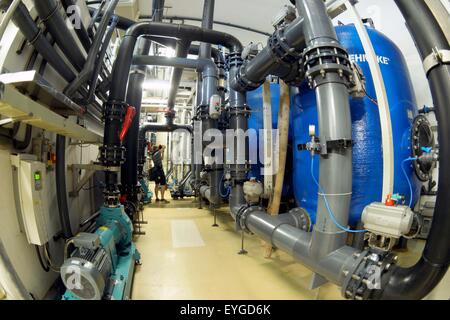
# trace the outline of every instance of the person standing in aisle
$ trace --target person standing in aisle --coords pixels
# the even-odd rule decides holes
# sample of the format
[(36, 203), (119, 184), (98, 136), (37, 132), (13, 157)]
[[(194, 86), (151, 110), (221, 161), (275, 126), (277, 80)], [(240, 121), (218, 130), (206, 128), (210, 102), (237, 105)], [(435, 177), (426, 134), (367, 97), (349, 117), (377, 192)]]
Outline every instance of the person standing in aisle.
[[(164, 158), (164, 154), (166, 147), (162, 145), (160, 145), (153, 154), (152, 158), (155, 170), (155, 190), (156, 202), (170, 203), (164, 197), (165, 193), (167, 189), (167, 182), (162, 162)], [(159, 199), (159, 190), (161, 193), (161, 199)]]

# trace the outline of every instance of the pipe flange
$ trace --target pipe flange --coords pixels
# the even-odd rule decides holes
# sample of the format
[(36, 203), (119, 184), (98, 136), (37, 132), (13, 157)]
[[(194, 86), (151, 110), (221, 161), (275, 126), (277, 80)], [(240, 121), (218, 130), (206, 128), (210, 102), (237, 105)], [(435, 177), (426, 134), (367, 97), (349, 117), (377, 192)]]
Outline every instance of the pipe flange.
[(303, 71), (302, 63), (300, 60), (299, 62), (294, 64), (294, 66), (291, 71), (287, 76), (282, 77), (282, 79), (287, 85), (297, 87), (301, 85), (305, 78), (305, 75)]
[(103, 111), (103, 120), (108, 119), (112, 121), (114, 120), (118, 120), (123, 121), (126, 111), (129, 105), (125, 102), (113, 101), (109, 101), (104, 104)]
[(231, 52), (233, 53), (229, 53), (226, 58), (226, 68), (229, 70), (233, 67), (239, 68), (243, 63), (242, 55), (241, 52)]
[[(411, 138), (412, 156), (418, 159), (426, 152), (423, 150), (430, 148), (435, 148), (435, 143), (434, 134), (430, 123), (426, 117), (422, 115), (420, 115), (415, 118), (412, 128), (411, 133)], [(415, 173), (420, 180), (424, 182), (429, 181), (432, 177), (432, 172), (435, 167), (435, 162), (422, 162), (415, 159), (414, 164)]]
[[(305, 50), (303, 64), (305, 72), (305, 76), (308, 80), (310, 87), (316, 87), (324, 83), (339, 81), (348, 86), (350, 83), (350, 78), (353, 74), (348, 53), (342, 46), (330, 43), (328, 44), (316, 45)], [(334, 74), (334, 77), (330, 76)]]
[(384, 285), (383, 281), (387, 281), (384, 276), (396, 263), (398, 257), (391, 252), (387, 252), (372, 249), (354, 255), (355, 262), (353, 270), (345, 270), (344, 273), (346, 277), (343, 283), (342, 289), (342, 293), (345, 298), (355, 300), (366, 300), (370, 298), (374, 290), (381, 290)]
[(99, 148), (100, 150), (100, 157), (99, 159), (102, 164), (107, 167), (114, 167), (122, 165), (125, 161), (125, 147), (121, 146), (103, 146)]
[(259, 206), (253, 206), (249, 207), (242, 207), (240, 211), (239, 219), (239, 223), (242, 230), (246, 230), (245, 231), (250, 233), (251, 232), (247, 226), (246, 223), (246, 221), (249, 215), (255, 212), (263, 212), (265, 211), (264, 208), (263, 208)]
[(289, 211), (289, 213), (293, 216), (296, 221), (297, 227), (302, 230), (308, 233), (311, 229), (312, 223), (311, 224), (311, 219), (309, 215), (305, 209), (301, 208), (295, 208)]
[(283, 62), (289, 64), (293, 64), (299, 61), (302, 57), (302, 53), (297, 51), (295, 48), (291, 48), (287, 43), (284, 33), (285, 33), (285, 28), (278, 29), (269, 39), (268, 44), (269, 48), (271, 49), (272, 55), (276, 60), (278, 62)]

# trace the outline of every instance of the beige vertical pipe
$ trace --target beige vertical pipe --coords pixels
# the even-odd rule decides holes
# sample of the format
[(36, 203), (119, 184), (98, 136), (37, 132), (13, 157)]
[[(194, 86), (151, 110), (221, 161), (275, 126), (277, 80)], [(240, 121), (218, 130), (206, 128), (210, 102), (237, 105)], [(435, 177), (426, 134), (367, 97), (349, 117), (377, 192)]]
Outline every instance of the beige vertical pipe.
[[(280, 104), (278, 114), (278, 141), (279, 145), (278, 162), (278, 169), (276, 175), (273, 197), (267, 211), (271, 215), (278, 215), (279, 213), (281, 199), (283, 188), (287, 155), (288, 143), (290, 112), (290, 93), (289, 86), (280, 80)], [(273, 250), (272, 245), (267, 245), (265, 257), (270, 258)]]

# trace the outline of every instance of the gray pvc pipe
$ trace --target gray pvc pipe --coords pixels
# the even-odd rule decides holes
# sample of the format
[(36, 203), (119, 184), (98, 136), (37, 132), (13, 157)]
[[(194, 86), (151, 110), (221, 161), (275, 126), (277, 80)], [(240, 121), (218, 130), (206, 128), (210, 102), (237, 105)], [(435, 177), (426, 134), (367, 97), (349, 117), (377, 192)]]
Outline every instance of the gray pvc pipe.
[[(315, 88), (316, 94), (320, 139), (321, 143), (332, 140), (352, 140), (352, 129), (348, 90), (345, 84), (340, 81), (337, 72), (328, 72), (326, 82), (320, 83)], [(320, 158), (320, 176), (319, 183), (325, 193), (332, 213), (341, 226), (347, 227), (350, 207), (352, 188), (352, 151), (350, 147), (338, 153), (334, 152)], [(300, 13), (304, 18), (303, 28), (308, 48), (324, 44), (338, 44), (336, 33), (329, 17), (324, 3), (320, 0), (297, 0), (297, 7)], [(318, 198), (317, 217), (311, 247), (313, 254), (321, 257), (345, 245), (346, 232), (337, 227), (329, 215), (324, 196), (320, 194)], [(319, 73), (316, 77), (323, 77)]]
[[(247, 177), (248, 168), (246, 164), (238, 163), (243, 159), (249, 159), (248, 152), (248, 146), (247, 141), (243, 148), (239, 145), (238, 141), (235, 141), (234, 145), (234, 158), (233, 163), (229, 167), (232, 183), (232, 188), (229, 199), (229, 203), (231, 215), (235, 218), (238, 211), (242, 208), (246, 206), (245, 196), (243, 190), (243, 184)], [(235, 132), (240, 131), (247, 132), (248, 128), (248, 119), (246, 113), (246, 93), (244, 92), (237, 91), (230, 86), (229, 91), (229, 128)], [(233, 66), (229, 72), (229, 79), (235, 78), (239, 70), (237, 66)]]
[(312, 246), (312, 238), (313, 234), (300, 229), (294, 214), (289, 213), (280, 215), (276, 217), (270, 215), (263, 211), (255, 211), (247, 215), (244, 224), (249, 231), (258, 236), (275, 247), (289, 254), (311, 270), (325, 277), (330, 281), (337, 285), (341, 286), (345, 279), (345, 275), (344, 270), (352, 270), (353, 266), (356, 262), (357, 253), (361, 253), (357, 249), (347, 246), (343, 246), (325, 256), (319, 257), (314, 253)]
[[(173, 70), (171, 77), (171, 85), (167, 105), (169, 116), (174, 116), (173, 112), (176, 102), (176, 98), (178, 90), (181, 80), (183, 72), (183, 68), (175, 67)], [(175, 54), (177, 58), (187, 58), (188, 53), (190, 45), (190, 41), (178, 41), (176, 45), (176, 50)]]
[[(31, 16), (26, 7), (23, 3), (20, 3), (12, 15), (12, 20), (24, 35), (26, 39), (30, 42), (39, 53), (66, 81), (71, 82), (75, 78), (75, 74), (62, 58), (43, 35)], [(4, 3), (1, 4), (3, 8)]]

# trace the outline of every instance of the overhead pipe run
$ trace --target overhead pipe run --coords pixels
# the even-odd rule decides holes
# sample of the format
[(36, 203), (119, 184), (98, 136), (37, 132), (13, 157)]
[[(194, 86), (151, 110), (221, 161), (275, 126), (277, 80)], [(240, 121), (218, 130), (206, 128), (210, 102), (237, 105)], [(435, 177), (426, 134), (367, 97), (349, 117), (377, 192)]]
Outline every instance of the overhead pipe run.
[(61, 14), (59, 11), (59, 2), (52, 0), (33, 0), (34, 4), (40, 18), (48, 29), (53, 38), (58, 46), (78, 71), (79, 71), (83, 68), (85, 61), (84, 57)]
[(110, 0), (104, 14), (98, 26), (96, 34), (93, 42), (89, 50), (85, 65), (74, 81), (73, 81), (65, 88), (64, 92), (67, 96), (72, 97), (91, 77), (95, 69), (95, 63), (103, 63), (103, 57), (97, 55), (101, 50), (101, 45), (108, 45), (104, 41), (104, 36), (115, 10), (119, 0)]
[[(39, 53), (66, 81), (71, 82), (75, 78), (75, 74), (53, 47), (45, 37), (34, 21), (24, 4), (20, 3), (12, 15), (12, 20), (17, 27), (18, 27), (25, 37)], [(2, 0), (0, 4), (0, 8), (6, 8), (11, 4), (11, 0)]]
[[(225, 33), (207, 30), (192, 26), (167, 24), (161, 23), (138, 23), (127, 30), (122, 42), (114, 65), (109, 100), (105, 106), (105, 116), (106, 120), (105, 127), (104, 144), (101, 150), (101, 161), (104, 165), (116, 167), (123, 164), (125, 151), (117, 134), (121, 129), (127, 107), (125, 101), (127, 89), (128, 77), (132, 61), (134, 49), (138, 36), (148, 35), (178, 38), (187, 41), (193, 41), (208, 42), (227, 47), (230, 51), (232, 55), (240, 55), (242, 48), (241, 43), (234, 37)], [(106, 172), (106, 180), (105, 199), (108, 205), (118, 205), (117, 173), (113, 172)]]

